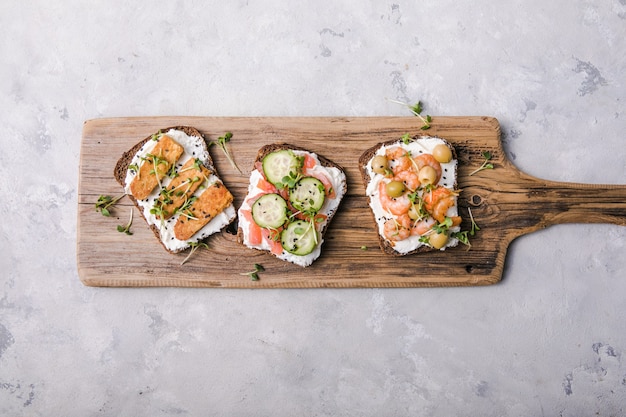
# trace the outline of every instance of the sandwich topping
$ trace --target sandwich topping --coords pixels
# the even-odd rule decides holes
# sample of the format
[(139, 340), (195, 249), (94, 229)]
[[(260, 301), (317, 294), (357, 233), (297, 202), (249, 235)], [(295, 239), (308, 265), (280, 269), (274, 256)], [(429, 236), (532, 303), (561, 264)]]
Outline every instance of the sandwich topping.
[(220, 230), (231, 222), (235, 215), (233, 197), (215, 174), (205, 167), (210, 159), (204, 138), (188, 135), (180, 130), (171, 129), (167, 132), (155, 135), (136, 153), (129, 165), (125, 180), (125, 192), (134, 196), (148, 224), (156, 226), (160, 233), (160, 238), (165, 247), (172, 251), (179, 251), (189, 246), (189, 242), (197, 242)]
[(309, 266), (320, 254), (323, 240), (321, 231), (325, 228), (329, 217), (338, 207), (344, 193), (345, 175), (339, 168), (322, 166), (316, 154), (300, 150), (282, 149), (267, 154), (251, 173), (247, 196), (239, 210), (239, 226), (243, 233), (243, 242), (247, 247), (269, 251), (279, 258), (303, 266)]
[(459, 240), (454, 235), (460, 231), (461, 218), (458, 213), (457, 198), (459, 192), (455, 189), (457, 164), (449, 144), (440, 138), (432, 137), (421, 137), (414, 140), (403, 140), (390, 144), (380, 146), (365, 168), (370, 178), (366, 191), (369, 198), (369, 204), (374, 214), (379, 234), (397, 253), (406, 254), (424, 245), (440, 250), (457, 245)]

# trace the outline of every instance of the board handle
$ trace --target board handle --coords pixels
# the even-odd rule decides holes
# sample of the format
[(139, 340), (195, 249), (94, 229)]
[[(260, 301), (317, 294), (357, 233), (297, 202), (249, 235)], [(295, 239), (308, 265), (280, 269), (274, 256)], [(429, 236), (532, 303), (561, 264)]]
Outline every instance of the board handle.
[(540, 227), (545, 227), (556, 224), (571, 223), (606, 223), (626, 226), (626, 185), (569, 183), (565, 182), (545, 181), (523, 174), (520, 179), (526, 182), (528, 202), (530, 207), (540, 215), (538, 225)]

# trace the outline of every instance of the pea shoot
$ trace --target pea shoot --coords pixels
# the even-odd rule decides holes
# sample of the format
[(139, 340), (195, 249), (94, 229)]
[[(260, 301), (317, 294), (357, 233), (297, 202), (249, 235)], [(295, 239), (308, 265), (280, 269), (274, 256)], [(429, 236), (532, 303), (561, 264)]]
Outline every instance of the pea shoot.
[(463, 231), (452, 233), (451, 236), (457, 239), (468, 247), (468, 251), (471, 247), (471, 244), (469, 240), (469, 236), (474, 236), (476, 232), (480, 230), (480, 228), (475, 221), (470, 208), (468, 206), (468, 211), (471, 223), (471, 227), (470, 230)]
[(421, 130), (427, 130), (431, 127), (430, 123), (432, 122), (432, 118), (430, 115), (422, 116), (421, 114), (423, 110), (422, 102), (418, 101), (413, 105), (401, 101), (389, 99), (388, 100), (394, 103), (402, 105), (410, 109), (411, 112), (422, 121), (423, 125), (422, 124)]
[(239, 274), (245, 276), (245, 275), (249, 276), (252, 281), (259, 281), (259, 277), (258, 273), (260, 272), (264, 272), (265, 270), (263, 266), (255, 263), (254, 265), (254, 269), (255, 270), (242, 273)]
[(277, 183), (276, 186), (279, 190), (286, 187), (290, 189), (294, 188), (296, 184), (302, 177), (303, 176), (299, 173), (296, 174), (292, 171), (290, 171), (289, 176), (284, 176), (281, 180), (281, 182)]
[(130, 215), (130, 219), (128, 223), (124, 226), (120, 225), (117, 226), (117, 231), (128, 235), (132, 235), (133, 234), (130, 230), (133, 220), (133, 211), (131, 207)]
[(116, 197), (112, 197), (108, 195), (100, 195), (95, 205), (96, 211), (100, 212), (103, 216), (108, 217), (110, 216), (110, 212), (109, 208), (115, 205), (119, 200), (125, 196), (125, 194)]
[(241, 174), (242, 172), (236, 164), (227, 146), (227, 144), (234, 135), (230, 132), (226, 132), (224, 136), (218, 137), (217, 141), (210, 141), (209, 146), (214, 144), (220, 147), (229, 161), (232, 166)]
[(489, 162), (492, 158), (492, 155), (490, 151), (484, 151), (480, 154), (483, 156), (484, 160), (483, 164), (478, 168), (469, 174), (470, 176), (475, 174), (483, 170), (489, 169), (493, 169), (494, 168), (493, 164)]
[(191, 249), (189, 253), (186, 258), (182, 261), (180, 265), (182, 265), (187, 262), (194, 253), (200, 248), (204, 248), (208, 250), (209, 248), (208, 244), (204, 242), (196, 241), (198, 242), (188, 242), (188, 245), (189, 243)]
[(471, 226), (470, 235), (473, 236), (474, 236), (475, 232), (480, 230), (480, 228), (476, 223), (473, 216), (470, 208), (468, 206), (468, 211), (470, 218), (471, 222)]

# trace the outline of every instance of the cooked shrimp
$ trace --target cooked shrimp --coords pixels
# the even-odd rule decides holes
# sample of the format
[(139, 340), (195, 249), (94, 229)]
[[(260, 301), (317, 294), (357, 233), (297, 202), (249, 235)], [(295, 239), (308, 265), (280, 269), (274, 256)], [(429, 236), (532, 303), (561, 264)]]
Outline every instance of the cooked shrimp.
[(442, 174), (442, 168), (440, 163), (434, 158), (432, 154), (421, 154), (413, 157), (413, 161), (416, 165), (418, 174), (423, 167), (428, 166), (432, 167), (436, 173), (436, 179), (432, 184), (437, 184), (441, 178)]
[(383, 180), (379, 184), (379, 196), (382, 207), (386, 210), (395, 215), (402, 215), (408, 213), (411, 205), (411, 202), (406, 194), (401, 195), (400, 197), (394, 198), (390, 197), (387, 193), (386, 188), (386, 184)]
[(456, 193), (444, 187), (439, 187), (424, 194), (423, 198), (424, 202), (424, 206), (428, 213), (436, 220), (440, 222), (444, 222), (448, 209), (454, 206), (456, 202)]
[(416, 190), (420, 185), (419, 177), (415, 172), (408, 170), (402, 171), (396, 174), (394, 180), (398, 181), (403, 182), (408, 189), (412, 191)]
[(428, 232), (436, 223), (435, 219), (431, 217), (415, 222), (411, 229), (411, 235), (417, 235), (421, 236)]
[(409, 152), (402, 148), (398, 146), (399, 147), (388, 148), (386, 151), (386, 156), (389, 162), (391, 170), (396, 174), (402, 171), (409, 170), (412, 165)]
[(395, 219), (390, 219), (385, 222), (384, 227), (384, 235), (388, 240), (393, 241), (398, 241), (406, 239), (410, 236), (411, 219), (407, 215), (403, 215)]

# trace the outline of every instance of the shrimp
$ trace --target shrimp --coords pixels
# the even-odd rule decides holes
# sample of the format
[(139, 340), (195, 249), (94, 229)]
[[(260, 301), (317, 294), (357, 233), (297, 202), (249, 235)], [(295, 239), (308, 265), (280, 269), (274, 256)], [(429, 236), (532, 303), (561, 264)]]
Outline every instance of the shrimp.
[(444, 187), (439, 187), (423, 195), (424, 206), (428, 213), (436, 220), (440, 222), (444, 221), (448, 210), (456, 204), (456, 193)]
[(432, 167), (436, 173), (436, 181), (432, 182), (437, 185), (442, 175), (442, 168), (440, 163), (434, 158), (432, 154), (421, 154), (413, 158), (413, 162), (416, 164), (418, 173), (423, 167), (428, 166)]
[(399, 147), (388, 148), (386, 151), (386, 156), (390, 164), (392, 171), (396, 174), (402, 171), (409, 170), (412, 165), (409, 152), (402, 148), (398, 146)]
[(408, 215), (403, 215), (395, 219), (390, 219), (385, 222), (384, 227), (384, 235), (388, 240), (393, 241), (400, 241), (408, 238), (410, 234), (411, 221)]
[(384, 209), (395, 215), (402, 215), (408, 213), (411, 206), (411, 202), (406, 194), (399, 196), (401, 197), (393, 198), (389, 197), (386, 190), (386, 183), (383, 181), (381, 181), (378, 188), (380, 201), (383, 208)]
[(408, 170), (402, 171), (396, 174), (393, 180), (399, 181), (404, 183), (406, 187), (412, 191), (416, 190), (420, 185), (419, 177), (415, 172)]
[(431, 217), (418, 221), (411, 227), (411, 235), (417, 235), (421, 236), (428, 232), (436, 223), (435, 219)]

